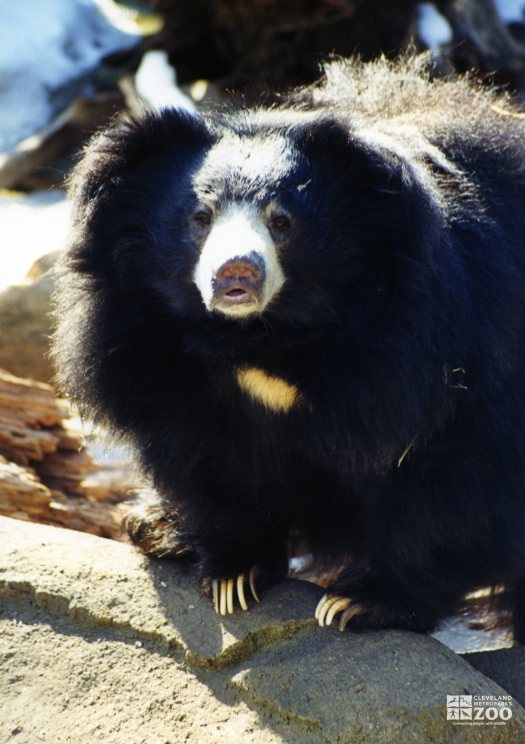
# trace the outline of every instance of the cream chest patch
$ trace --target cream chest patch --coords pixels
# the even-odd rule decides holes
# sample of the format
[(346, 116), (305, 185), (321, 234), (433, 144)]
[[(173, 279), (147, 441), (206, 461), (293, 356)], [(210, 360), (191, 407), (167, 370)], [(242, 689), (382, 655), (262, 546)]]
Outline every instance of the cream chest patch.
[(236, 375), (237, 381), (241, 389), (254, 400), (275, 412), (287, 412), (299, 401), (300, 395), (296, 386), (277, 376), (270, 375), (261, 369), (252, 367), (236, 369)]

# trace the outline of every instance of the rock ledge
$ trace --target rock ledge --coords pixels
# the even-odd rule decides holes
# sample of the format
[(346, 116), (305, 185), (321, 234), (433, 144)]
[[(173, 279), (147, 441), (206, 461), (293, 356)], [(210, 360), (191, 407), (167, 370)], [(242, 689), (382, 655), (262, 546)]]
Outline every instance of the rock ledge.
[[(518, 701), (522, 688), (515, 684), (511, 693), (434, 639), (400, 631), (354, 635), (317, 627), (312, 615), (322, 590), (309, 583), (289, 580), (270, 591), (251, 612), (217, 618), (208, 599), (202, 597), (190, 568), (173, 563), (148, 560), (128, 545), (72, 531), (0, 518), (0, 693), (6, 711), (0, 723), (0, 741), (20, 743), (102, 741), (111, 744), (177, 744), (182, 741), (263, 743), (328, 742), (370, 744), (417, 742), (525, 742), (525, 712)], [(447, 719), (447, 695), (499, 696), (514, 694), (510, 720), (459, 725)], [(523, 648), (505, 650), (504, 662), (523, 669)], [(482, 660), (487, 654), (474, 654), (476, 667), (488, 673), (495, 665)], [(507, 680), (500, 663), (495, 678)]]

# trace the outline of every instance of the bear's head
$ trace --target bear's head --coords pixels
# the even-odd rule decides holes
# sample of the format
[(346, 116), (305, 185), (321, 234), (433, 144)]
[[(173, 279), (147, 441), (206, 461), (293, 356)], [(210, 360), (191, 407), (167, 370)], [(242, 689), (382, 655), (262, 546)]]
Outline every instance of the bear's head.
[(414, 272), (420, 284), (425, 273), (420, 266), (430, 266), (435, 234), (441, 224), (439, 204), (424, 177), (402, 153), (327, 112), (256, 109), (201, 118), (173, 109), (118, 123), (94, 139), (74, 178), (72, 191), (76, 205), (75, 235), (70, 253), (76, 270), (91, 275), (131, 302), (147, 295), (149, 307), (158, 306), (164, 318), (169, 316), (214, 324), (236, 324), (244, 329), (256, 323), (321, 328), (353, 319), (359, 324), (391, 292), (404, 293)]

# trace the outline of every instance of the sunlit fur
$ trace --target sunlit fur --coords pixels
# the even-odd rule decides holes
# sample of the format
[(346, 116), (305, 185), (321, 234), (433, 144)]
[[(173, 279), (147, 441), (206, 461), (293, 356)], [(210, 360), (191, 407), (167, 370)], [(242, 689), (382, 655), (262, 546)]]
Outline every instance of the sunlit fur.
[[(74, 227), (59, 281), (55, 351), (61, 385), (88, 415), (102, 421), (133, 444), (162, 501), (168, 518), (158, 520), (179, 550), (192, 549), (202, 577), (234, 577), (258, 564), (262, 589), (286, 574), (289, 538), (301, 543), (321, 567), (347, 565), (332, 591), (351, 597), (361, 608), (347, 623), (353, 629), (396, 627), (427, 631), (459, 607), (466, 592), (485, 585), (506, 585), (513, 603), (516, 638), (525, 639), (525, 124), (508, 103), (463, 81), (433, 81), (418, 60), (392, 68), (387, 64), (335, 63), (327, 67), (323, 82), (259, 108), (224, 111), (201, 118), (172, 110), (118, 122), (93, 140), (73, 179)], [(193, 278), (206, 239), (231, 204), (248, 209), (269, 231), (285, 280), (261, 314), (235, 319), (207, 308)], [(286, 412), (261, 403), (238, 378), (241, 369), (255, 369), (300, 393)], [(279, 230), (266, 217), (275, 203), (287, 211), (291, 223)], [(206, 229), (191, 218), (201, 203), (211, 205), (214, 219)]]

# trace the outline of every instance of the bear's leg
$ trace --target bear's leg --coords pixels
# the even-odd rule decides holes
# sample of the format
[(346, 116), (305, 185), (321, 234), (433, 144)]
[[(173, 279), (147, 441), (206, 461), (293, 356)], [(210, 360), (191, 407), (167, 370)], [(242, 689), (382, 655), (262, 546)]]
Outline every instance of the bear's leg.
[(339, 615), (339, 629), (365, 630), (387, 628), (397, 628), (421, 632), (429, 632), (436, 626), (442, 617), (454, 611), (457, 599), (456, 592), (451, 592), (451, 596), (442, 598), (438, 608), (415, 594), (406, 593), (402, 586), (390, 577), (377, 574), (369, 568), (354, 568), (344, 571), (338, 580), (332, 584), (316, 608), (315, 616), (321, 626), (330, 625), (336, 616)]
[(277, 529), (265, 519), (262, 513), (256, 512), (257, 518), (252, 514), (244, 513), (240, 506), (228, 508), (219, 498), (214, 508), (208, 503), (206, 508), (199, 511), (175, 506), (151, 492), (147, 492), (140, 503), (127, 514), (124, 525), (132, 542), (147, 554), (160, 558), (192, 560), (198, 562), (198, 571), (204, 591), (212, 597), (215, 610), (222, 615), (233, 613), (236, 604), (243, 610), (248, 610), (248, 600), (253, 599), (259, 603), (259, 591), (268, 587), (285, 577), (288, 571), (287, 533)]
[(248, 600), (252, 598), (259, 603), (259, 591), (274, 584), (286, 576), (288, 571), (288, 554), (286, 536), (270, 529), (262, 516), (257, 522), (239, 514), (225, 521), (223, 512), (220, 516), (221, 527), (214, 530), (208, 525), (196, 532), (195, 543), (199, 558), (199, 573), (203, 587), (212, 597), (215, 610), (221, 615), (232, 614), (236, 604), (243, 610), (248, 610)]
[[(433, 450), (427, 454), (416, 455), (393, 472), (381, 492), (367, 495), (372, 506), (368, 523), (366, 557), (362, 562), (346, 569), (318, 605), (316, 615), (320, 625), (329, 625), (337, 615), (340, 629), (363, 629), (399, 628), (427, 633), (462, 606), (465, 594), (476, 589), (505, 583), (511, 575), (525, 575), (525, 554), (520, 537), (525, 529), (525, 510), (521, 493), (522, 471), (517, 468), (512, 448), (502, 444), (498, 451), (499, 457), (492, 456), (493, 442), (482, 442), (479, 432), (477, 439), (473, 436), (452, 440), (454, 447)], [(517, 638), (523, 637), (525, 624), (525, 593), (517, 590), (514, 613)], [(491, 429), (480, 424), (480, 432)], [(483, 445), (477, 451), (473, 442)], [(508, 463), (504, 457), (506, 452), (510, 453)]]

